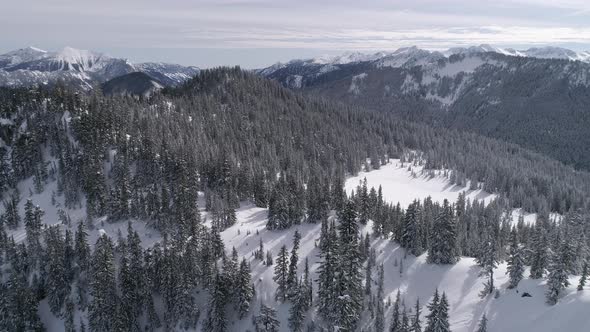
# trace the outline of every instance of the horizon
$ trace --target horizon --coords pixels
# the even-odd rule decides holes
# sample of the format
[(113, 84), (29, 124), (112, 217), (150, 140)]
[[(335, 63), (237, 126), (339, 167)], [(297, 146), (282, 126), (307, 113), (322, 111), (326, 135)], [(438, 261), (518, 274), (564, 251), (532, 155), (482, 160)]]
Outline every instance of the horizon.
[(421, 0), (412, 2), (376, 0), (366, 4), (348, 0), (327, 0), (316, 2), (305, 0), (295, 3), (283, 0), (201, 0), (193, 1), (175, 0), (163, 2), (158, 0), (143, 1), (137, 0), (121, 1), (107, 0), (97, 3), (82, 3), (71, 0), (57, 0), (50, 3), (39, 3), (34, 0), (23, 0), (2, 5), (5, 13), (12, 13), (0, 20), (0, 29), (19, 33), (4, 34), (0, 40), (0, 52), (4, 53), (28, 45), (34, 45), (42, 49), (58, 49), (65, 45), (102, 52), (117, 57), (125, 57), (135, 62), (160, 61), (207, 68), (222, 65), (239, 65), (245, 68), (258, 68), (293, 59), (310, 58), (325, 54), (334, 55), (347, 51), (368, 53), (381, 50), (387, 51), (414, 45), (427, 49), (444, 49), (454, 46), (466, 46), (484, 44), (522, 49), (542, 45), (549, 45), (571, 49), (575, 51), (590, 50), (590, 3), (582, 0), (500, 0), (490, 3), (456, 0), (445, 1)]
[(266, 68), (275, 64), (284, 63), (294, 60), (306, 60), (319, 59), (323, 57), (329, 58), (347, 54), (362, 54), (369, 55), (381, 52), (393, 53), (399, 50), (414, 47), (431, 52), (437, 52), (444, 53), (454, 48), (464, 48), (488, 46), (499, 49), (506, 50), (524, 51), (535, 48), (553, 48), (569, 50), (579, 53), (584, 52), (590, 53), (590, 50), (582, 49), (578, 50), (566, 47), (553, 45), (538, 45), (527, 47), (502, 47), (490, 44), (480, 44), (476, 45), (470, 45), (452, 46), (443, 49), (435, 48), (427, 48), (416, 45), (405, 46), (393, 49), (355, 50), (326, 50), (326, 52), (313, 54), (313, 52), (309, 52), (310, 56), (287, 58), (269, 63), (262, 66), (247, 67), (240, 64), (224, 63), (208, 66), (201, 66), (193, 64), (168, 61), (164, 58), (152, 59), (148, 57), (137, 60), (131, 57), (121, 53), (114, 54), (109, 52), (95, 49), (84, 49), (69, 45), (64, 46), (53, 49), (47, 49), (31, 45), (16, 48), (8, 50), (0, 49), (0, 55), (5, 54), (19, 50), (28, 48), (49, 53), (58, 53), (64, 49), (68, 48), (80, 51), (88, 51), (97, 54), (105, 55), (109, 57), (125, 59), (133, 63), (160, 62), (174, 64), (178, 64), (186, 66), (193, 66), (204, 69), (228, 66), (240, 66), (241, 68), (249, 70)]

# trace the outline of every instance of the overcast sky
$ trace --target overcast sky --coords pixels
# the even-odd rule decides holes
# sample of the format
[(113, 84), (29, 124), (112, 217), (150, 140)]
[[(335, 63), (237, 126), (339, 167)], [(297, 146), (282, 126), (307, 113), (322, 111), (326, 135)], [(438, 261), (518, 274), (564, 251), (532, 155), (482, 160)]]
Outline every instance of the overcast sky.
[(394, 50), (400, 47), (416, 45), (423, 48), (436, 49), (487, 43), (497, 46), (524, 48), (541, 45), (563, 46), (576, 50), (590, 50), (590, 0), (389, 0), (109, 0), (7, 0), (0, 3), (0, 53), (26, 46), (34, 46), (49, 50), (57, 50), (67, 46), (93, 50), (137, 61), (164, 61), (206, 67), (237, 64), (247, 68), (263, 67), (279, 61), (352, 51)]

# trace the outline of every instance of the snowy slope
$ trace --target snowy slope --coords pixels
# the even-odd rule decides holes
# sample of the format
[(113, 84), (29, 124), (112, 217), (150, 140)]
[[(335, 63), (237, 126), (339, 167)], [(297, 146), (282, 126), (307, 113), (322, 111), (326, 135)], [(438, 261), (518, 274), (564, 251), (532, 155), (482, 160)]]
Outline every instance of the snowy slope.
[[(415, 258), (394, 242), (386, 239), (373, 239), (372, 244), (377, 253), (377, 263), (385, 266), (385, 296), (393, 299), (399, 289), (409, 308), (419, 297), (423, 311), (427, 311), (426, 305), (436, 288), (447, 293), (450, 305), (450, 319), (452, 330), (456, 332), (474, 332), (479, 320), (485, 312), (489, 320), (489, 331), (536, 331), (541, 332), (564, 331), (590, 331), (590, 319), (583, 313), (590, 312), (590, 289), (578, 293), (574, 286), (570, 286), (558, 304), (552, 307), (545, 304), (545, 281), (524, 279), (517, 290), (507, 290), (506, 264), (500, 264), (495, 273), (495, 281), (502, 295), (496, 299), (492, 297), (481, 299), (479, 293), (483, 287), (483, 279), (478, 276), (480, 269), (472, 258), (463, 258), (455, 265), (440, 266), (426, 263), (426, 254)], [(252, 266), (252, 280), (258, 292), (250, 313), (257, 313), (260, 302), (277, 308), (282, 331), (288, 331), (287, 320), (290, 305), (277, 303), (274, 299), (276, 285), (272, 279), (274, 266), (268, 267), (253, 258), (253, 254), (262, 239), (265, 250), (270, 250), (275, 256), (284, 244), (290, 250), (295, 229), (301, 233), (299, 273), (303, 272), (305, 257), (309, 259), (313, 279), (315, 279), (319, 258), (319, 250), (316, 246), (320, 233), (320, 224), (302, 224), (283, 231), (270, 231), (266, 229), (267, 210), (248, 203), (243, 203), (237, 212), (237, 223), (221, 233), (227, 252), (234, 246), (240, 255), (249, 260)], [(488, 201), (495, 196), (479, 190), (469, 192), (467, 188), (451, 185), (440, 171), (432, 177), (417, 166), (408, 167), (408, 163), (402, 164), (397, 159), (377, 170), (360, 174), (347, 180), (345, 186), (347, 193), (355, 189), (361, 179), (366, 178), (369, 186), (382, 186), (385, 201), (406, 205), (415, 199), (423, 199), (429, 196), (438, 201), (445, 199), (453, 201), (464, 191), (469, 199), (482, 199)], [(51, 203), (51, 192), (56, 190), (55, 182), (48, 184), (41, 195), (34, 194), (30, 197), (45, 210), (44, 221), (51, 225), (57, 222), (57, 207)], [(119, 230), (126, 236), (126, 221), (110, 224), (95, 220), (96, 228), (90, 232), (90, 243), (94, 243), (101, 228), (115, 239)], [(40, 304), (40, 317), (50, 332), (63, 329), (63, 322), (50, 314), (46, 300)], [(134, 221), (133, 226), (141, 235), (143, 246), (150, 246), (161, 238), (142, 221)], [(241, 332), (251, 328), (251, 315), (239, 321), (230, 311), (228, 331)], [(18, 184), (24, 198), (19, 207), (22, 214), (24, 201), (33, 185), (31, 178)], [(74, 222), (84, 215), (83, 205), (80, 209), (67, 210)], [(10, 233), (21, 240), (24, 230), (19, 229)], [(362, 228), (362, 234), (371, 231), (371, 222)], [(207, 225), (208, 214), (202, 210), (203, 219)], [(524, 298), (519, 295), (526, 291), (533, 296)], [(204, 206), (203, 194), (200, 194), (199, 206)], [(366, 316), (360, 324), (364, 326), (370, 322)], [(391, 313), (389, 307), (386, 316), (387, 324)], [(577, 285), (577, 277), (570, 280), (573, 285)], [(374, 269), (374, 281), (378, 277)]]
[[(419, 296), (424, 311), (428, 302), (436, 288), (447, 293), (451, 307), (450, 312), (452, 330), (456, 332), (474, 332), (479, 320), (485, 312), (489, 320), (489, 331), (543, 331), (582, 331), (590, 329), (590, 320), (581, 313), (590, 311), (590, 290), (582, 293), (576, 291), (574, 286), (569, 287), (563, 299), (555, 306), (545, 305), (545, 281), (524, 279), (517, 290), (507, 290), (506, 263), (500, 264), (495, 273), (495, 281), (502, 295), (497, 299), (490, 297), (482, 300), (478, 294), (483, 288), (483, 279), (478, 277), (480, 269), (472, 258), (462, 258), (456, 265), (442, 266), (426, 264), (426, 253), (419, 257), (406, 255), (403, 248), (393, 241), (375, 238), (372, 243), (378, 255), (377, 264), (383, 263), (385, 271), (385, 296), (393, 299), (399, 288), (409, 308)], [(279, 304), (274, 301), (275, 284), (272, 280), (273, 267), (267, 267), (251, 257), (262, 238), (265, 248), (276, 254), (282, 245), (291, 248), (293, 235), (296, 229), (302, 234), (299, 273), (303, 272), (303, 260), (308, 257), (315, 280), (319, 251), (315, 246), (319, 241), (320, 225), (303, 224), (284, 231), (266, 231), (266, 210), (245, 204), (238, 212), (238, 223), (221, 233), (228, 251), (234, 245), (241, 256), (250, 257), (253, 280), (258, 290), (258, 301), (277, 306), (282, 326), (281, 331), (287, 331), (288, 304)], [(451, 185), (442, 175), (430, 178), (425, 175), (415, 175), (400, 165), (398, 159), (378, 170), (360, 174), (347, 180), (345, 186), (347, 193), (355, 189), (361, 179), (366, 177), (369, 187), (381, 185), (385, 199), (393, 203), (400, 202), (403, 207), (416, 198), (422, 199), (430, 196), (438, 202), (444, 199), (455, 200), (461, 192), (468, 189)], [(467, 198), (489, 200), (495, 196), (479, 191), (467, 191)], [(237, 332), (245, 329), (239, 322), (230, 329)], [(363, 234), (371, 231), (371, 224), (364, 226)], [(531, 299), (519, 296), (524, 292), (531, 293)], [(572, 285), (577, 285), (577, 277), (571, 277)], [(534, 215), (527, 215), (525, 219), (534, 221)], [(400, 261), (403, 261), (403, 273), (400, 273)], [(386, 315), (387, 322), (391, 314), (389, 310)], [(421, 173), (418, 166), (413, 172)], [(375, 270), (374, 281), (378, 277)], [(518, 210), (513, 216), (518, 217)]]

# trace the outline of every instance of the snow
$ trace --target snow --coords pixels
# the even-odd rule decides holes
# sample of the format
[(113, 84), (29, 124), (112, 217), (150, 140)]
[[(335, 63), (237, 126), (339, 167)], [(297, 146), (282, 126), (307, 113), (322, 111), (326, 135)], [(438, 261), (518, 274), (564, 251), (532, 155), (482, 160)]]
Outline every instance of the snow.
[(359, 85), (367, 76), (367, 74), (366, 73), (362, 73), (352, 77), (350, 86), (348, 92), (356, 95), (360, 94), (360, 90)]
[[(392, 300), (399, 289), (409, 308), (419, 297), (424, 315), (427, 311), (426, 306), (436, 288), (447, 293), (450, 305), (450, 321), (453, 332), (473, 332), (484, 312), (489, 318), (489, 331), (532, 331), (541, 332), (564, 331), (590, 331), (590, 320), (586, 314), (590, 309), (590, 288), (582, 292), (576, 291), (577, 277), (570, 278), (571, 283), (556, 306), (545, 305), (545, 281), (525, 278), (516, 290), (507, 290), (506, 263), (501, 263), (495, 273), (495, 282), (500, 290), (500, 298), (488, 297), (481, 300), (479, 293), (483, 287), (483, 278), (478, 277), (480, 270), (473, 258), (462, 258), (455, 265), (434, 265), (426, 263), (426, 254), (416, 257), (408, 254), (395, 242), (388, 239), (374, 238), (371, 243), (377, 254), (377, 264), (383, 264), (385, 273), (385, 302), (389, 296)], [(265, 250), (270, 250), (275, 256), (283, 245), (291, 249), (294, 232), (298, 230), (301, 235), (299, 273), (303, 272), (305, 257), (309, 259), (312, 278), (316, 279), (320, 251), (317, 247), (321, 225), (304, 223), (282, 231), (270, 231), (266, 229), (267, 210), (244, 202), (238, 210), (236, 224), (223, 231), (221, 235), (228, 254), (234, 246), (241, 257), (245, 257), (252, 265), (252, 280), (258, 290), (250, 312), (256, 315), (261, 302), (277, 308), (278, 318), (281, 322), (281, 331), (288, 331), (287, 318), (290, 304), (281, 304), (274, 301), (275, 284), (272, 279), (274, 266), (267, 267), (252, 256), (262, 239)], [(448, 200), (453, 201), (464, 191), (468, 198), (488, 201), (495, 196), (480, 190), (470, 191), (463, 187), (451, 185), (442, 171), (437, 172), (430, 176), (429, 172), (422, 172), (422, 166), (415, 166), (395, 160), (377, 170), (362, 172), (346, 181), (345, 188), (347, 192), (355, 190), (360, 180), (366, 178), (369, 187), (382, 185), (384, 199), (393, 203), (399, 202), (404, 207), (415, 199), (423, 199), (429, 196), (436, 201)], [(41, 195), (33, 193), (30, 198), (45, 211), (44, 223), (57, 224), (57, 207), (51, 204), (51, 192), (56, 190), (55, 182), (50, 182)], [(127, 222), (108, 223), (101, 217), (94, 222), (97, 227), (90, 231), (89, 243), (93, 244), (101, 233), (105, 232), (115, 239), (119, 230), (125, 237)], [(131, 223), (140, 235), (144, 247), (151, 246), (161, 239), (159, 235), (144, 222), (135, 220)], [(40, 303), (39, 312), (42, 321), (50, 331), (63, 329), (63, 322), (50, 313), (46, 299)], [(251, 316), (238, 320), (232, 310), (228, 310), (228, 332), (241, 332), (250, 328)], [(18, 184), (24, 200), (18, 205), (22, 215), (25, 198), (33, 184), (31, 178)], [(85, 215), (83, 206), (78, 209), (67, 210), (74, 222)], [(22, 227), (9, 233), (22, 241), (25, 232)], [(361, 234), (371, 231), (371, 222), (361, 228)], [(205, 224), (209, 225), (209, 214), (201, 209)], [(198, 205), (204, 207), (204, 196), (200, 192)], [(388, 325), (392, 307), (388, 307), (385, 316)], [(533, 215), (524, 215), (525, 222), (533, 222)], [(522, 292), (529, 292), (533, 297), (521, 298)], [(366, 317), (361, 321), (361, 327), (367, 327), (368, 321)], [(512, 213), (518, 218), (520, 211), (516, 210)], [(314, 294), (317, 294), (317, 284), (314, 284)], [(376, 268), (372, 279), (377, 280)], [(63, 204), (62, 199), (57, 197), (58, 204)], [(400, 261), (404, 267), (400, 274)]]
[(460, 193), (465, 192), (467, 198), (471, 200), (484, 200), (486, 203), (497, 197), (482, 190), (468, 190), (468, 188), (450, 184), (447, 178), (439, 172), (435, 177), (431, 178), (427, 172), (423, 172), (423, 166), (410, 166), (413, 170), (408, 172), (408, 167), (411, 163), (401, 163), (399, 159), (392, 159), (389, 164), (382, 166), (379, 170), (375, 170), (368, 172), (360, 172), (357, 176), (349, 178), (345, 183), (345, 190), (349, 195), (352, 190), (356, 191), (357, 187), (362, 180), (366, 178), (367, 182), (368, 188), (375, 187), (376, 190), (381, 184), (384, 200), (394, 204), (399, 202), (404, 209), (416, 198), (423, 199), (430, 196), (434, 202), (442, 202), (445, 198), (451, 202), (456, 201)]
[[(480, 269), (473, 258), (463, 258), (455, 265), (434, 265), (426, 263), (426, 254), (416, 257), (409, 255), (395, 242), (385, 239), (373, 239), (372, 246), (377, 250), (377, 264), (383, 264), (385, 272), (385, 302), (388, 296), (393, 299), (399, 288), (409, 308), (420, 297), (423, 312), (427, 311), (426, 306), (436, 288), (447, 293), (450, 305), (450, 320), (452, 330), (456, 332), (473, 332), (484, 312), (489, 318), (489, 331), (581, 331), (590, 329), (590, 320), (582, 313), (590, 311), (590, 291), (576, 292), (577, 277), (570, 278), (571, 285), (556, 306), (545, 305), (545, 281), (524, 279), (516, 290), (507, 290), (506, 263), (501, 263), (495, 273), (495, 282), (500, 290), (500, 297), (496, 299), (491, 296), (481, 300), (479, 296), (484, 280), (478, 276)], [(315, 247), (319, 240), (320, 224), (302, 224), (283, 231), (268, 231), (265, 227), (267, 210), (246, 203), (237, 211), (238, 223), (221, 233), (228, 252), (234, 245), (239, 254), (249, 259), (252, 264), (252, 278), (257, 288), (257, 298), (254, 307), (255, 313), (261, 301), (277, 308), (282, 331), (287, 331), (288, 304), (281, 304), (274, 301), (275, 284), (272, 280), (273, 267), (267, 267), (252, 257), (262, 238), (266, 250), (270, 250), (275, 255), (284, 244), (290, 250), (295, 229), (301, 233), (299, 274), (303, 271), (305, 256), (309, 259), (313, 279), (315, 279), (319, 260), (319, 249)], [(438, 202), (444, 199), (455, 200), (460, 192), (465, 191), (468, 198), (490, 200), (495, 196), (479, 190), (471, 191), (452, 185), (440, 174), (432, 178), (422, 175), (415, 176), (397, 161), (370, 172), (364, 172), (347, 180), (345, 186), (347, 192), (355, 190), (360, 180), (366, 177), (369, 186), (382, 185), (384, 198), (391, 202), (399, 202), (404, 206), (416, 198), (423, 199), (429, 196)], [(249, 318), (230, 326), (229, 331), (244, 331), (244, 324), (249, 324)], [(371, 230), (370, 222), (362, 230), (363, 235)], [(521, 298), (522, 292), (529, 292), (533, 297)], [(525, 215), (525, 222), (532, 222), (533, 215)], [(391, 306), (386, 313), (387, 323), (391, 315)], [(404, 271), (400, 274), (399, 264), (403, 260)], [(414, 167), (415, 174), (420, 174), (420, 167)], [(361, 327), (367, 324), (366, 319), (361, 322)], [(372, 278), (377, 279), (376, 269)], [(514, 211), (516, 217), (520, 211)]]

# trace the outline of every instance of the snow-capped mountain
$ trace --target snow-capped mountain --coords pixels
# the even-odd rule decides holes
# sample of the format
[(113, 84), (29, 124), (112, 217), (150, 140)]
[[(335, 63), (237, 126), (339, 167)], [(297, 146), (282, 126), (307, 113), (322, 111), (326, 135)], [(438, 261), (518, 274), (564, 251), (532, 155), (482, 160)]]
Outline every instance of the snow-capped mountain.
[(150, 76), (157, 81), (167, 86), (175, 86), (196, 75), (200, 70), (196, 67), (162, 63), (143, 63), (135, 64), (126, 59), (116, 58), (100, 53), (68, 47), (56, 52), (49, 52), (32, 47), (28, 47), (0, 55), (0, 86), (27, 86), (43, 84), (52, 84), (60, 80), (72, 86), (86, 90), (117, 77), (134, 72), (143, 72)]
[[(260, 75), (276, 80), (287, 87), (308, 90), (341, 101), (379, 110), (397, 112), (413, 121), (444, 124), (448, 127), (473, 131), (517, 143), (581, 168), (590, 169), (590, 158), (585, 151), (590, 138), (587, 129), (587, 106), (590, 101), (590, 66), (588, 53), (580, 53), (553, 47), (538, 48), (521, 51), (495, 48), (486, 44), (474, 47), (451, 49), (445, 52), (428, 51), (414, 47), (401, 49), (373, 60), (344, 63), (308, 60), (299, 60), (277, 65), (258, 71)], [(530, 127), (525, 133), (516, 129), (520, 126)], [(578, 139), (568, 139), (569, 135)]]
[(518, 50), (511, 48), (499, 48), (485, 43), (477, 46), (465, 47), (454, 47), (442, 52), (423, 49), (414, 46), (401, 48), (394, 51), (385, 51), (373, 53), (348, 52), (334, 56), (322, 56), (310, 59), (298, 59), (285, 63), (278, 63), (266, 68), (258, 70), (259, 74), (269, 77), (275, 73), (289, 67), (313, 67), (318, 73), (322, 74), (339, 69), (338, 66), (345, 65), (372, 62), (379, 67), (411, 67), (421, 65), (435, 64), (439, 61), (459, 54), (468, 56), (485, 53), (493, 53), (515, 57), (525, 57), (543, 59), (559, 59), (585, 62), (590, 63), (590, 51), (577, 52), (563, 48), (550, 46)]

